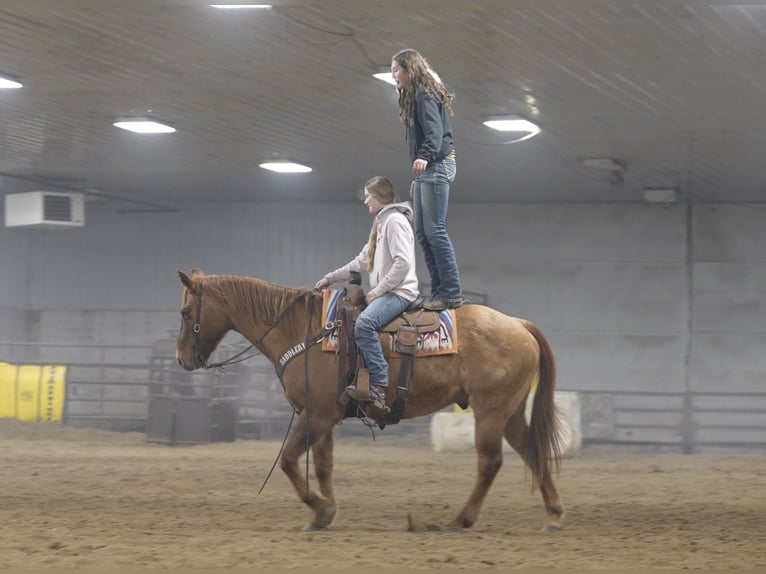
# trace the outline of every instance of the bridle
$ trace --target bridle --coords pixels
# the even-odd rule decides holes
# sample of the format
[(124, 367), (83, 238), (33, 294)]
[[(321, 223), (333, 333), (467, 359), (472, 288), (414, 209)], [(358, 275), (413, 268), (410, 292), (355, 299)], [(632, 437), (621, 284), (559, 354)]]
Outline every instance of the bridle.
[[(309, 295), (307, 312), (306, 333), (302, 349), (307, 350), (309, 346), (309, 341), (313, 339), (312, 343), (318, 343), (328, 333), (340, 326), (340, 321), (326, 324), (320, 332), (311, 337), (309, 331), (313, 308), (313, 295), (316, 291), (308, 291), (298, 294), (277, 317), (272, 325), (251, 345), (238, 353), (221, 362), (209, 363), (202, 356), (199, 350), (199, 335), (201, 331), (201, 314), (203, 287), (203, 281), (200, 279), (198, 291), (196, 321), (193, 325), (193, 358), (195, 365), (200, 364), (198, 368), (211, 369), (217, 369), (232, 364), (242, 362), (259, 354), (258, 350), (250, 355), (240, 358), (243, 354), (255, 347), (285, 318), (292, 308), (304, 295)], [(260, 494), (276, 466), (286, 442), (295, 416), (298, 411), (294, 408), (283, 442), (277, 457), (258, 492)], [(304, 363), (304, 380), (306, 403), (306, 411), (310, 414), (308, 389), (309, 381), (309, 373), (308, 358)], [(309, 489), (309, 461), (310, 433), (306, 432), (306, 488)], [(307, 414), (306, 422), (307, 430), (310, 426), (309, 415)], [(279, 381), (283, 382), (279, 371)]]
[[(257, 350), (253, 353), (245, 357), (242, 356), (262, 342), (269, 333), (284, 319), (295, 304), (308, 293), (310, 294), (313, 292), (306, 292), (298, 294), (277, 317), (272, 325), (253, 343), (248, 347), (221, 362), (209, 363), (202, 355), (199, 349), (199, 337), (201, 330), (201, 313), (203, 289), (203, 281), (200, 279), (198, 290), (196, 320), (192, 327), (193, 335), (193, 359), (194, 363), (198, 368), (211, 369), (217, 369), (228, 365), (243, 362), (262, 353)], [(310, 313), (308, 318), (310, 321)]]

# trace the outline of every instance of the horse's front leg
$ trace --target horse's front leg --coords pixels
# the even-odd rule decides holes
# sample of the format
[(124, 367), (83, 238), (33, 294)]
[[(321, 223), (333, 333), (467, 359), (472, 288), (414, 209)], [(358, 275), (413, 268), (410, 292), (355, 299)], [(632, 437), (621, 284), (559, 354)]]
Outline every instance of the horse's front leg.
[[(326, 432), (315, 441), (312, 446), (312, 453), (314, 457), (314, 461), (315, 472), (319, 486), (319, 490), (325, 501), (325, 505), (317, 514), (315, 522), (317, 527), (322, 528), (330, 525), (333, 521), (337, 512), (333, 483), (333, 467), (334, 425), (330, 430)], [(315, 526), (313, 523), (307, 527)]]
[[(305, 409), (298, 418), (297, 426), (291, 434), (286, 444), (280, 459), (280, 466), (293, 485), (300, 499), (314, 511), (314, 518), (303, 530), (316, 530), (326, 528), (332, 523), (336, 512), (334, 496), (332, 485), (332, 454), (333, 448), (332, 433), (335, 425), (317, 424), (314, 419), (318, 416), (308, 417)], [(312, 448), (315, 459), (314, 463), (322, 495), (309, 487), (307, 477), (301, 471), (297, 460), (306, 452), (307, 438), (308, 432), (308, 443)], [(311, 419), (311, 427), (307, 428), (307, 419)]]

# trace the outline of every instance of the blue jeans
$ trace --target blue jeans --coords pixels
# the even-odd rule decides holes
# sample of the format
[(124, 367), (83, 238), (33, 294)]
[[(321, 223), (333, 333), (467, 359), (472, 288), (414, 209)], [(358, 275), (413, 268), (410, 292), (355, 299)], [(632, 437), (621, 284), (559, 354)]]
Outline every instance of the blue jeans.
[(356, 321), (354, 332), (356, 342), (361, 351), (370, 376), (370, 384), (378, 385), (384, 387), (388, 387), (388, 364), (384, 356), (378, 332), (381, 328), (398, 316), (409, 306), (410, 302), (392, 292), (388, 292), (373, 300), (360, 314)]
[(431, 282), (431, 296), (447, 300), (459, 300), (462, 296), (462, 292), (454, 248), (446, 229), (446, 220), (449, 196), (449, 187), (456, 174), (456, 163), (454, 159), (446, 159), (431, 163), (423, 174), (415, 179), (413, 198), (414, 224), (416, 236), (423, 251)]

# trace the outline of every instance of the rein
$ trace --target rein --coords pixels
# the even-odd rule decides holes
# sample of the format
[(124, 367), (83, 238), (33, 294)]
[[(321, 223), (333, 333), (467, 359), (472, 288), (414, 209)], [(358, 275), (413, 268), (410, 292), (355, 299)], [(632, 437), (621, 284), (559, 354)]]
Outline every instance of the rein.
[(196, 321), (193, 326), (193, 335), (194, 355), (195, 361), (199, 363), (203, 369), (215, 369), (247, 360), (260, 354), (259, 350), (245, 357), (239, 358), (251, 349), (255, 348), (257, 344), (261, 343), (270, 332), (277, 327), (280, 322), (284, 319), (292, 308), (307, 293), (302, 293), (296, 296), (290, 303), (277, 317), (272, 325), (253, 343), (241, 351), (223, 361), (214, 363), (209, 363), (204, 359), (199, 351), (199, 335), (201, 331), (201, 326), (200, 322), (203, 290), (203, 281), (199, 282), (199, 292), (197, 304), (197, 314)]
[[(238, 358), (264, 340), (267, 335), (278, 326), (300, 299), (307, 294), (312, 295), (312, 291), (298, 294), (277, 317), (272, 325), (252, 344), (238, 353), (221, 362), (209, 363), (201, 355), (199, 351), (199, 335), (201, 331), (201, 314), (203, 287), (203, 281), (200, 281), (197, 305), (197, 314), (196, 321), (193, 326), (193, 350), (195, 362), (201, 363), (203, 369), (213, 369), (244, 361), (261, 353), (259, 351), (242, 358)], [(309, 347), (319, 342), (328, 334), (334, 330), (340, 325), (340, 321), (330, 322), (313, 335), (309, 334), (313, 308), (313, 298), (307, 299), (307, 319), (304, 340), (287, 351), (279, 360), (277, 371), (280, 381), (284, 368), (288, 362), (297, 356), (307, 351)], [(308, 355), (304, 364), (304, 375), (307, 421), (307, 429), (310, 429), (309, 406), (309, 382)], [(267, 475), (258, 493), (264, 489), (279, 459), (290, 431), (296, 413), (294, 409), (286, 435), (274, 464)], [(306, 432), (306, 488), (309, 489), (309, 469), (310, 433)]]

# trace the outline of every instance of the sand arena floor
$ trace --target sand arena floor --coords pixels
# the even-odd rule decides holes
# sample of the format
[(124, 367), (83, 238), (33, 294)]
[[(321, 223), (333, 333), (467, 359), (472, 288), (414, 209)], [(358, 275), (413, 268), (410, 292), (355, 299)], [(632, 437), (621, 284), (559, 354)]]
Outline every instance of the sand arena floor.
[(539, 533), (545, 517), (539, 492), (530, 493), (520, 460), (508, 455), (474, 529), (462, 533), (408, 532), (407, 513), (429, 523), (446, 524), (464, 504), (474, 479), (474, 453), (433, 453), (422, 436), (415, 440), (378, 434), (377, 440), (339, 437), (336, 442), (335, 485), (340, 511), (333, 529), (317, 533), (301, 532), (310, 515), (278, 468), (261, 495), (256, 494), (279, 451), (280, 442), (251, 440), (180, 447), (146, 443), (143, 434), (107, 432), (0, 419), (0, 567), (43, 568), (333, 568), (388, 567), (400, 569), (617, 568), (663, 569), (668, 568), (714, 569), (754, 568), (766, 566), (766, 455), (619, 453), (587, 450), (564, 462), (557, 484), (567, 510), (566, 530), (553, 534)]

